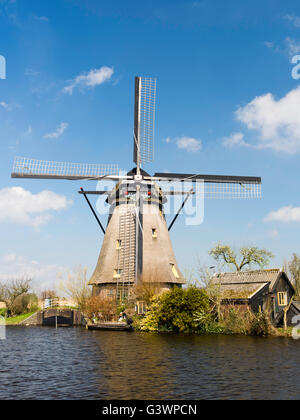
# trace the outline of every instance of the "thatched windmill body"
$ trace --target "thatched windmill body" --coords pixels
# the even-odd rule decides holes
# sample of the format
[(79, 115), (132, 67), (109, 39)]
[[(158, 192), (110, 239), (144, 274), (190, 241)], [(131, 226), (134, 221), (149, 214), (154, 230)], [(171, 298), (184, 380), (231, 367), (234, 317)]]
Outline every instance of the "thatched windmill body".
[[(12, 178), (66, 179), (71, 180), (100, 180), (107, 179), (115, 181), (115, 187), (110, 191), (86, 191), (82, 189), (78, 193), (83, 194), (100, 227), (104, 234), (104, 238), (98, 261), (90, 282), (93, 287), (93, 293), (111, 297), (116, 297), (118, 301), (123, 300), (128, 294), (131, 287), (143, 281), (158, 283), (161, 288), (169, 288), (175, 285), (182, 286), (185, 281), (176, 261), (169, 233), (188, 199), (196, 193), (198, 185), (201, 185), (202, 198), (255, 198), (261, 195), (261, 178), (255, 177), (168, 173), (155, 173), (152, 177), (141, 168), (142, 164), (152, 162), (154, 154), (154, 128), (156, 85), (156, 79), (136, 77), (135, 84), (134, 162), (137, 166), (125, 175), (121, 175), (116, 165), (100, 165), (61, 163), (24, 158), (16, 158)], [(107, 195), (107, 202), (110, 206), (110, 212), (105, 230), (88, 197), (90, 195)], [(169, 196), (183, 196), (183, 201), (171, 224), (168, 227), (165, 213), (165, 206)], [(187, 181), (194, 186), (187, 191), (184, 186)]]

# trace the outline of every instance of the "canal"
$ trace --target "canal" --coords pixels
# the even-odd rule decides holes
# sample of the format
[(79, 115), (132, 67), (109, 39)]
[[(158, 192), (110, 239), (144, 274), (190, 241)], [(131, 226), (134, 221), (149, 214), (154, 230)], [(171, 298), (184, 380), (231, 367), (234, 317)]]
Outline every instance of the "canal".
[(260, 338), (246, 337), (155, 334), (131, 332), (88, 331), (83, 328), (68, 328), (64, 329), (40, 328), (7, 327), (7, 340), (0, 340), (0, 399), (205, 399), (300, 399), (300, 341), (283, 338)]

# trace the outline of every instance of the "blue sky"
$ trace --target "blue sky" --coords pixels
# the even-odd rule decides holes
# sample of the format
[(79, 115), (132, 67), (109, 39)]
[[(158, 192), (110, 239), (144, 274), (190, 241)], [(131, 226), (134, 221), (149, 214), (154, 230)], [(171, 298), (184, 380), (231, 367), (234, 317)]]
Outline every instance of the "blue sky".
[(88, 267), (90, 275), (96, 263), (102, 240), (101, 233), (81, 196), (77, 194), (79, 187), (94, 188), (93, 183), (73, 183), (68, 181), (10, 180), (14, 155), (58, 161), (97, 163), (118, 163), (122, 169), (132, 169), (133, 92), (134, 76), (155, 76), (158, 83), (154, 163), (144, 167), (149, 172), (162, 171), (259, 176), (263, 177), (263, 199), (251, 201), (215, 200), (205, 202), (205, 222), (198, 227), (186, 226), (182, 216), (171, 234), (179, 265), (182, 269), (195, 266), (197, 257), (204, 263), (208, 262), (207, 251), (219, 240), (235, 246), (251, 244), (270, 249), (276, 256), (270, 266), (281, 267), (284, 258), (289, 258), (293, 252), (299, 253), (300, 202), (299, 193), (300, 117), (300, 83), (292, 77), (292, 57), (300, 54), (300, 7), (297, 1), (175, 1), (116, 1), (106, 2), (98, 0), (0, 0), (0, 54), (7, 59), (6, 80), (0, 80), (0, 146), (1, 150), (0, 183), (0, 277), (22, 273), (34, 273), (36, 283), (43, 287), (55, 280), (56, 273), (79, 264)]

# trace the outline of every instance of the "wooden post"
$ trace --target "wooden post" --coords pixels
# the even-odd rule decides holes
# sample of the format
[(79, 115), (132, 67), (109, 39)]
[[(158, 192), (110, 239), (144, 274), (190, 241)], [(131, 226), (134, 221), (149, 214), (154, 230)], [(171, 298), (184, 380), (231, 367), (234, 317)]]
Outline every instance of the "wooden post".
[(287, 311), (285, 307), (284, 309), (284, 329), (286, 332), (287, 328)]
[(292, 297), (288, 305), (288, 307), (287, 305), (284, 309), (284, 329), (286, 332), (287, 328), (287, 313), (290, 308), (291, 305), (293, 301), (293, 297)]

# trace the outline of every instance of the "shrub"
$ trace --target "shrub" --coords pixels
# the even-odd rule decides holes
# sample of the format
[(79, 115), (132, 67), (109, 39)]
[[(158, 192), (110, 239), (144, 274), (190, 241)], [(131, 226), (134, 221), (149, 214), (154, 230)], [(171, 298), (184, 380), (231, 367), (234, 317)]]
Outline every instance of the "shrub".
[(263, 312), (261, 313), (253, 314), (253, 316), (251, 320), (250, 330), (250, 334), (254, 336), (267, 336), (271, 335), (274, 329), (269, 319), (269, 317), (267, 313)]
[(6, 315), (7, 309), (5, 308), (1, 308), (0, 311), (0, 315), (1, 317), (5, 317)]
[(83, 311), (87, 318), (91, 320), (95, 318), (101, 321), (107, 322), (112, 320), (116, 318), (117, 314), (117, 308), (115, 300), (107, 298), (104, 298), (100, 296), (94, 296), (88, 299), (87, 299), (84, 305)]
[(254, 313), (249, 309), (246, 311), (242, 308), (233, 305), (224, 311), (223, 310), (222, 321), (218, 324), (223, 327), (225, 332), (228, 334), (236, 334), (245, 335), (260, 336), (277, 335), (276, 330), (272, 325), (269, 319), (268, 313), (264, 312), (258, 313)]
[(38, 299), (36, 295), (34, 294), (24, 294), (22, 295), (17, 297), (13, 302), (11, 310), (14, 315), (19, 315), (30, 312), (34, 312), (38, 310)]
[(189, 287), (188, 289), (181, 289), (176, 287), (168, 291), (153, 299), (148, 312), (145, 317), (140, 323), (140, 330), (157, 331), (165, 330), (179, 332), (187, 332), (198, 331), (205, 328), (205, 325), (209, 322), (210, 312), (209, 298), (204, 290), (193, 287)]
[(161, 300), (161, 296), (156, 296), (158, 297), (153, 298), (151, 303), (150, 304), (150, 309), (147, 313), (145, 317), (141, 318), (142, 317), (135, 317), (134, 320), (134, 328), (143, 331), (157, 332), (160, 328), (160, 316)]
[(193, 287), (189, 287), (188, 289), (181, 289), (176, 287), (162, 295), (160, 313), (160, 319), (161, 323), (173, 329), (174, 331), (187, 332), (200, 329), (206, 324), (207, 320), (201, 322), (196, 320), (194, 315), (198, 310), (205, 314), (209, 314), (210, 312), (209, 298), (204, 290)]

